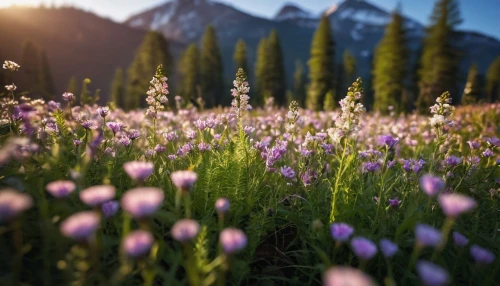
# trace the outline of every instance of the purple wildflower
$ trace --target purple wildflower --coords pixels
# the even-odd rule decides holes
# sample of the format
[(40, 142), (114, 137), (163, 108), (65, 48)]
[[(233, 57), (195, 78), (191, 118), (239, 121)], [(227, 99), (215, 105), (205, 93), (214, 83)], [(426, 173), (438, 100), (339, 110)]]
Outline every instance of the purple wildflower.
[(453, 238), (455, 245), (462, 247), (466, 246), (467, 245), (469, 241), (465, 236), (460, 233), (455, 231), (454, 233), (453, 231)]
[(115, 200), (111, 200), (101, 205), (101, 210), (105, 218), (109, 218), (115, 215), (117, 212), (119, 208), (119, 202)]
[(280, 172), (282, 176), (288, 179), (290, 179), (294, 178), (296, 174), (295, 173), (293, 169), (290, 167), (284, 166), (280, 168)]
[(104, 118), (108, 115), (110, 111), (108, 107), (99, 107), (97, 110), (98, 114), (103, 118)]
[(491, 146), (500, 147), (500, 139), (499, 139), (495, 137), (490, 137), (492, 138), (485, 138), (486, 142), (491, 145)]
[(77, 146), (81, 145), (83, 142), (82, 141), (78, 139), (74, 139), (73, 142), (74, 145)]
[(444, 189), (445, 185), (444, 181), (440, 178), (429, 174), (425, 174), (427, 175), (423, 175), (420, 179), (420, 186), (425, 193), (429, 196), (431, 197), (436, 195)]
[(193, 240), (197, 235), (199, 231), (200, 226), (198, 222), (194, 220), (190, 219), (181, 219), (176, 222), (173, 226), (171, 230), (171, 233), (174, 239), (178, 241), (183, 243), (186, 242)]
[(215, 207), (218, 213), (223, 214), (227, 213), (229, 211), (230, 205), (229, 200), (226, 198), (218, 198), (215, 203)]
[(480, 144), (476, 141), (467, 141), (467, 142), (472, 150), (478, 149), (480, 146)]
[(330, 229), (331, 235), (333, 239), (340, 242), (344, 242), (348, 240), (350, 236), (354, 233), (354, 228), (348, 224), (344, 223), (332, 223), (330, 227)]
[(177, 171), (172, 173), (171, 176), (172, 183), (178, 188), (183, 191), (188, 191), (192, 188), (198, 177), (196, 173), (192, 171), (187, 170), (185, 171)]
[(377, 252), (377, 248), (375, 243), (368, 239), (363, 237), (356, 237), (351, 240), (351, 246), (355, 255), (361, 259), (362, 260), (369, 260), (373, 258), (376, 254)]
[(144, 181), (152, 174), (154, 170), (154, 166), (152, 162), (134, 161), (130, 162), (128, 162), (123, 165), (123, 167), (128, 175), (134, 180), (137, 181)]
[(62, 96), (63, 100), (64, 100), (68, 102), (73, 102), (71, 101), (75, 100), (75, 97), (73, 93), (65, 92), (65, 94), (64, 92)]
[(98, 186), (93, 186), (85, 189), (81, 191), (79, 195), (81, 200), (87, 205), (92, 207), (100, 205), (111, 200), (115, 197), (115, 187), (108, 185), (96, 185)]
[(417, 224), (415, 228), (415, 232), (416, 236), (417, 246), (422, 247), (430, 246), (435, 247), (439, 246), (439, 245), (442, 241), (442, 235), (440, 231), (433, 227), (429, 225), (425, 224)]
[(29, 195), (18, 192), (13, 190), (8, 189), (0, 191), (0, 222), (6, 221), (12, 219), (16, 217), (21, 213), (27, 210), (32, 207), (33, 203), (32, 199)]
[(399, 138), (395, 138), (389, 135), (383, 135), (378, 137), (378, 144), (382, 146), (387, 146), (388, 148), (392, 148), (399, 142)]
[(141, 132), (140, 131), (135, 129), (131, 129), (127, 134), (127, 135), (130, 140), (134, 140), (140, 137), (141, 136)]
[(388, 199), (389, 203), (389, 206), (393, 208), (398, 208), (400, 205), (402, 201), (397, 199), (399, 198), (397, 196), (393, 199)]
[(310, 169), (303, 173), (303, 174), (301, 177), (302, 181), (305, 186), (311, 185), (317, 178), (317, 174), (314, 170)]
[(121, 131), (124, 126), (123, 125), (123, 124), (116, 122), (108, 122), (107, 121), (106, 126), (113, 132), (114, 136), (117, 132)]
[(364, 172), (372, 172), (376, 171), (380, 169), (380, 164), (377, 162), (366, 162), (363, 164), (363, 168)]
[(91, 211), (83, 211), (75, 214), (69, 217), (61, 223), (60, 229), (62, 233), (66, 236), (76, 240), (86, 240), (95, 232), (99, 225), (100, 221), (99, 216), (95, 212)]
[(397, 252), (398, 250), (398, 245), (387, 239), (383, 238), (384, 239), (381, 239), (379, 244), (380, 246), (381, 252), (383, 253), (384, 257), (389, 258), (393, 257)]
[(151, 215), (156, 212), (163, 202), (164, 198), (164, 194), (162, 190), (158, 188), (148, 187), (142, 187), (129, 190), (123, 196), (121, 200), (121, 204), (123, 209), (124, 210), (136, 218), (142, 218)]
[(439, 286), (448, 284), (449, 280), (449, 276), (446, 270), (435, 264), (424, 260), (418, 261), (416, 266), (418, 274), (423, 284), (427, 286)]
[(448, 217), (455, 218), (462, 213), (470, 211), (475, 208), (477, 204), (475, 200), (469, 197), (463, 195), (457, 194), (443, 194), (439, 196), (439, 202), (444, 213)]
[(242, 249), (247, 245), (247, 238), (245, 234), (241, 230), (233, 228), (227, 228), (222, 230), (219, 236), (219, 240), (225, 253), (230, 254), (237, 252)]
[(483, 153), (482, 151), (482, 155), (485, 157), (490, 157), (494, 156), (494, 154), (490, 149), (486, 149)]
[(444, 161), (445, 164), (451, 166), (456, 166), (462, 162), (462, 158), (457, 157), (452, 155), (449, 155)]
[(479, 264), (491, 264), (495, 259), (496, 258), (494, 254), (490, 251), (486, 249), (474, 244), (475, 245), (472, 245), (470, 249), (470, 253), (475, 262)]
[(162, 145), (158, 144), (157, 144), (154, 149), (154, 151), (158, 153), (162, 153), (166, 151), (166, 147)]
[(210, 151), (211, 149), (211, 145), (204, 142), (202, 142), (198, 144), (198, 149), (203, 152), (204, 151)]
[(372, 286), (376, 285), (368, 275), (362, 271), (357, 269), (345, 266), (336, 266), (328, 269), (323, 275), (323, 282), (324, 286)]
[(144, 256), (148, 254), (154, 242), (154, 238), (150, 232), (142, 230), (136, 230), (136, 231), (129, 233), (125, 238), (123, 242), (123, 248), (126, 254), (130, 257), (135, 258)]
[(61, 180), (59, 181), (55, 181), (50, 183), (46, 185), (46, 190), (53, 196), (57, 198), (63, 198), (67, 197), (76, 189), (76, 185), (73, 181)]

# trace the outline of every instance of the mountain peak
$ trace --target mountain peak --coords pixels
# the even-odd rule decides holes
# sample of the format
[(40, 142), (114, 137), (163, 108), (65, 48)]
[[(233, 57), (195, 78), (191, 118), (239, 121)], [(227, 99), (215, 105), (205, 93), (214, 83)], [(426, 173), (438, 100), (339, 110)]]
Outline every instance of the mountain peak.
[(286, 3), (278, 12), (274, 17), (274, 20), (279, 21), (304, 18), (311, 18), (313, 17), (311, 13), (303, 9), (292, 3)]

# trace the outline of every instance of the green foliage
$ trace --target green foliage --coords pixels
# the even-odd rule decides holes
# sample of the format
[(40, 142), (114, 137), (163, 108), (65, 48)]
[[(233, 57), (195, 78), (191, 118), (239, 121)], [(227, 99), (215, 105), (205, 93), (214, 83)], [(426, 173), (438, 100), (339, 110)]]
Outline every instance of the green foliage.
[(431, 25), (428, 29), (424, 40), (424, 44), (421, 61), (421, 68), (419, 72), (420, 78), (419, 87), (420, 91), (417, 100), (417, 109), (421, 112), (427, 112), (429, 107), (433, 104), (436, 97), (446, 91), (450, 91), (452, 94), (456, 94), (457, 80), (456, 75), (458, 68), (459, 58), (457, 48), (453, 46), (453, 35), (455, 28), (461, 21), (458, 1), (454, 0), (440, 0), (436, 2), (431, 18)]
[(78, 84), (77, 80), (75, 76), (72, 76), (69, 81), (67, 86), (66, 91), (67, 92), (74, 94), (76, 96), (78, 96)]
[(301, 61), (297, 60), (295, 64), (295, 69), (293, 87), (293, 100), (297, 101), (297, 102), (300, 106), (304, 107), (306, 98), (306, 80), (305, 75), (304, 66)]
[(191, 44), (184, 53), (180, 61), (179, 68), (180, 82), (180, 94), (184, 99), (185, 102), (195, 101), (200, 95), (201, 82), (199, 64), (199, 52), (197, 47), (195, 44)]
[(83, 105), (92, 103), (91, 93), (89, 89), (89, 84), (90, 86), (91, 80), (87, 78), (82, 81), (82, 88), (80, 94), (80, 103), (83, 107)]
[(262, 104), (264, 103), (269, 89), (267, 85), (269, 81), (268, 78), (269, 76), (268, 71), (269, 69), (268, 41), (266, 38), (262, 38), (258, 44), (257, 53), (257, 58), (255, 66), (255, 88), (256, 92), (252, 98), (253, 104)]
[(349, 87), (352, 82), (356, 81), (357, 76), (356, 63), (356, 59), (354, 55), (347, 49), (346, 49), (343, 54), (342, 76), (342, 93), (346, 91)]
[(273, 97), (275, 101), (278, 105), (285, 105), (286, 80), (282, 47), (276, 30), (272, 30), (269, 36), (267, 41), (268, 47), (267, 59), (268, 63), (267, 76), (266, 78), (268, 82), (266, 86), (271, 97)]
[(478, 69), (476, 64), (472, 64), (469, 70), (469, 71), (465, 88), (462, 96), (461, 103), (464, 105), (474, 104), (478, 102), (481, 98), (481, 88), (479, 80)]
[(248, 66), (247, 49), (245, 41), (243, 39), (239, 39), (236, 44), (235, 46), (233, 58), (235, 70), (237, 71), (240, 68), (247, 72), (247, 76), (249, 72)]
[(323, 16), (313, 38), (311, 49), (311, 56), (308, 63), (309, 69), (309, 82), (310, 80), (307, 96), (306, 105), (309, 109), (318, 110), (322, 107), (321, 105), (324, 101), (326, 94), (334, 88), (335, 76), (334, 60), (335, 56), (335, 43), (333, 39), (332, 32), (328, 18)]
[(166, 76), (169, 77), (173, 74), (174, 60), (170, 53), (169, 43), (168, 42), (161, 33), (154, 31), (149, 31), (146, 35), (143, 41), (137, 51), (134, 59), (127, 72), (127, 93), (124, 107), (129, 110), (132, 109), (145, 106), (145, 101), (143, 100), (148, 89), (151, 78), (144, 76), (154, 74), (157, 66), (161, 64), (164, 66), (166, 72)]
[(375, 53), (373, 73), (374, 105), (374, 109), (383, 113), (388, 113), (391, 105), (396, 113), (404, 112), (407, 105), (402, 99), (406, 88), (405, 83), (407, 78), (408, 52), (406, 41), (406, 32), (404, 26), (404, 20), (398, 11), (392, 14), (392, 21), (387, 27), (384, 36), (378, 45)]
[(331, 111), (335, 109), (335, 95), (333, 90), (331, 90), (326, 94), (323, 108), (323, 110), (327, 111)]
[(486, 75), (486, 87), (487, 101), (490, 102), (500, 101), (500, 57), (497, 57), (491, 64), (488, 69)]
[(114, 77), (111, 86), (111, 91), (110, 100), (113, 107), (118, 108), (123, 108), (124, 106), (125, 100), (125, 85), (124, 72), (122, 68), (118, 67), (115, 71)]
[(210, 24), (206, 29), (206, 30), (202, 40), (202, 45), (200, 55), (201, 83), (201, 94), (206, 105), (210, 108), (217, 105), (230, 105), (230, 100), (229, 96), (224, 96), (228, 92), (223, 92), (224, 88), (223, 75), (223, 68), (222, 59), (218, 43), (218, 41), (215, 29)]

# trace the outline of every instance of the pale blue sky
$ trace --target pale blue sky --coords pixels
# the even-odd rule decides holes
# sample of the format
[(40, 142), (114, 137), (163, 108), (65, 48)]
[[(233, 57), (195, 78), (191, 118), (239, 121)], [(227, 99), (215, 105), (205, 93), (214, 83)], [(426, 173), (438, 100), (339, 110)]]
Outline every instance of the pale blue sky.
[[(66, 3), (81, 7), (94, 12), (100, 15), (114, 19), (116, 21), (122, 21), (132, 14), (139, 12), (165, 2), (169, 0), (0, 0), (0, 7), (4, 7), (16, 4), (21, 4), (36, 5), (42, 3), (49, 4), (53, 3), (58, 4)], [(464, 29), (480, 31), (486, 34), (494, 36), (500, 40), (500, 0), (459, 0), (464, 21), (460, 28)], [(216, 0), (232, 5), (241, 10), (264, 17), (272, 17), (286, 2), (295, 3), (312, 12), (318, 13), (337, 2), (341, 2), (342, 0), (334, 1), (336, 0)], [(428, 21), (435, 0), (367, 0), (385, 9), (392, 10), (396, 5), (398, 1), (402, 3), (404, 13), (424, 24)]]

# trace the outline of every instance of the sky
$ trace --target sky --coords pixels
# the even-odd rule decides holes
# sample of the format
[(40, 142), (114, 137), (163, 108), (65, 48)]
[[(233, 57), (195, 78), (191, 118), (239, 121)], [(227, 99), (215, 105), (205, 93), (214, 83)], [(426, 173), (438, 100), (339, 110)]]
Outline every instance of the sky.
[[(7, 7), (15, 4), (20, 5), (38, 5), (42, 3), (49, 5), (53, 3), (57, 5), (64, 4), (69, 4), (92, 11), (99, 15), (107, 17), (120, 22), (132, 15), (170, 0), (0, 0), (0, 7)], [(500, 0), (459, 0), (463, 21), (459, 29), (479, 31), (483, 33), (500, 39)], [(311, 12), (319, 14), (327, 8), (336, 3), (342, 2), (342, 0), (215, 0), (226, 3), (246, 12), (262, 17), (271, 18), (285, 3), (294, 3)], [(401, 2), (404, 14), (424, 24), (427, 24), (435, 0), (367, 0), (378, 6), (387, 10), (391, 10), (395, 8), (398, 2)]]

